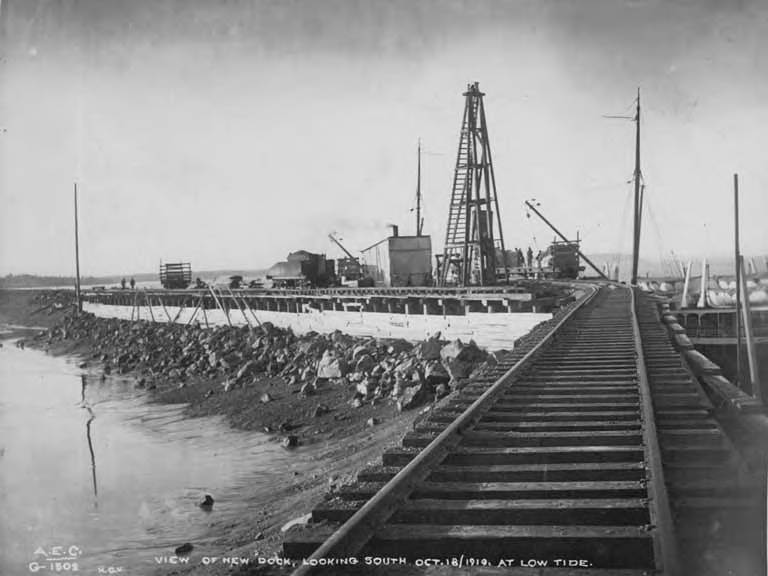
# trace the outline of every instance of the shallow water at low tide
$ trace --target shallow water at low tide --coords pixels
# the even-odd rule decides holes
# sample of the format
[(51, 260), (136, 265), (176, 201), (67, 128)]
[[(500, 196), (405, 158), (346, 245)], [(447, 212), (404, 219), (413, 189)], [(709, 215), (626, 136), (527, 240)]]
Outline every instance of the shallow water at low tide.
[[(0, 352), (0, 575), (29, 574), (42, 565), (41, 574), (51, 574), (50, 560), (79, 565), (78, 573), (97, 574), (100, 567), (123, 567), (123, 574), (151, 573), (157, 566), (155, 556), (172, 555), (176, 546), (192, 541), (197, 555), (211, 545), (205, 534), (213, 521), (249, 512), (245, 503), (246, 486), (249, 497), (278, 486), (290, 471), (309, 464), (312, 456), (301, 451), (290, 453), (262, 434), (233, 431), (219, 418), (182, 418), (182, 407), (152, 404), (129, 380), (113, 377), (104, 382), (77, 367), (77, 360), (50, 356), (36, 350), (20, 350), (6, 340)], [(217, 500), (212, 512), (206, 512), (196, 505), (207, 492)], [(84, 388), (80, 375), (87, 374)]]

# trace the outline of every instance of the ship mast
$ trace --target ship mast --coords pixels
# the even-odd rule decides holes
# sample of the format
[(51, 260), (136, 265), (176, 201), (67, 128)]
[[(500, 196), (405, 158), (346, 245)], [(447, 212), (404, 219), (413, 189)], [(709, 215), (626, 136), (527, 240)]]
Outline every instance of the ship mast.
[(417, 161), (417, 183), (416, 198), (417, 202), (416, 211), (416, 236), (421, 236), (422, 233), (423, 223), (421, 216), (421, 145), (420, 138), (418, 142)]
[(631, 285), (637, 285), (639, 254), (643, 195), (640, 184), (642, 176), (640, 165), (640, 91), (638, 87), (637, 93), (635, 122), (636, 126), (636, 141), (634, 179), (634, 221), (633, 244), (633, 259), (632, 268)]

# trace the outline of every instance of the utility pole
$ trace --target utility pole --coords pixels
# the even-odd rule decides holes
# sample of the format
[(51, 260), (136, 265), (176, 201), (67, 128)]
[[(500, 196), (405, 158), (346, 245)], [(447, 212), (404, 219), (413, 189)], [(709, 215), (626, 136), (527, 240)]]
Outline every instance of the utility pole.
[(641, 214), (642, 208), (642, 200), (640, 188), (641, 173), (640, 162), (640, 91), (639, 87), (637, 93), (635, 122), (636, 124), (636, 144), (635, 159), (634, 182), (634, 223), (633, 246), (633, 260), (631, 281), (630, 285), (636, 285), (637, 283), (639, 256)]
[(735, 303), (735, 320), (736, 342), (736, 385), (741, 387), (741, 320), (740, 316), (741, 282), (740, 284), (741, 268), (740, 264), (739, 219), (738, 188), (738, 174), (734, 174), (734, 230), (735, 236), (734, 240), (735, 252), (735, 280), (736, 284)]
[(82, 310), (82, 306), (80, 290), (80, 277), (79, 254), (79, 243), (78, 220), (77, 182), (74, 182), (74, 212), (75, 234), (75, 246), (76, 268), (76, 280), (75, 284), (76, 300), (76, 314), (79, 314)]
[(423, 223), (421, 217), (421, 145), (420, 138), (418, 142), (417, 163), (417, 196), (416, 219), (416, 236), (421, 236)]

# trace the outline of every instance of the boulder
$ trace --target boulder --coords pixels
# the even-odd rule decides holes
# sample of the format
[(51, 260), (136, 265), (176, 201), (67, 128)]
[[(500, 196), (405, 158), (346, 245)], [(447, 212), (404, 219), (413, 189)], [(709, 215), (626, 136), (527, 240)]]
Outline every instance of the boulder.
[(369, 348), (365, 345), (359, 345), (353, 348), (351, 357), (353, 362), (357, 362), (361, 356), (369, 353)]
[(252, 360), (249, 360), (238, 369), (235, 379), (238, 381), (246, 377), (251, 376), (256, 372), (256, 361)]
[(418, 357), (423, 361), (439, 360), (441, 356), (442, 344), (438, 338), (433, 337), (418, 344), (416, 352)]
[(340, 378), (346, 374), (346, 365), (342, 359), (326, 352), (323, 356), (318, 365), (317, 374), (319, 378)]
[(316, 394), (316, 384), (314, 380), (306, 382), (301, 386), (300, 393), (305, 396), (310, 396)]
[(455, 380), (467, 378), (472, 372), (474, 368), (474, 363), (457, 360), (452, 360), (444, 363), (444, 364), (450, 376), (451, 380)]
[(472, 340), (468, 344), (464, 344), (458, 339), (444, 346), (441, 350), (440, 355), (441, 359), (445, 362), (456, 360), (462, 362), (479, 362), (484, 360), (487, 355), (487, 353), (479, 348)]
[(361, 354), (356, 362), (355, 367), (355, 372), (370, 373), (377, 363), (373, 356), (369, 354)]
[(414, 408), (428, 401), (431, 397), (431, 391), (429, 387), (425, 382), (416, 386), (411, 386), (404, 389), (402, 396), (398, 401), (397, 406), (399, 411), (402, 411)]
[(436, 385), (450, 382), (451, 376), (443, 365), (436, 361), (432, 361), (427, 366), (425, 370), (425, 380), (432, 385)]
[(260, 397), (260, 402), (263, 403), (268, 403), (272, 401), (273, 399), (269, 393), (265, 392)]
[(413, 349), (414, 345), (411, 343), (403, 339), (399, 339), (395, 340), (386, 342), (386, 350), (389, 355), (394, 356), (398, 355), (403, 352), (409, 352)]
[(325, 405), (323, 404), (319, 404), (321, 405), (316, 406), (312, 414), (314, 418), (320, 417), (325, 414), (329, 412), (329, 408)]
[(180, 546), (176, 548), (174, 552), (175, 552), (176, 555), (187, 555), (193, 550), (194, 546), (190, 543), (185, 543)]
[(288, 448), (293, 448), (299, 446), (299, 440), (298, 436), (290, 434), (284, 437), (281, 443), (283, 447)]

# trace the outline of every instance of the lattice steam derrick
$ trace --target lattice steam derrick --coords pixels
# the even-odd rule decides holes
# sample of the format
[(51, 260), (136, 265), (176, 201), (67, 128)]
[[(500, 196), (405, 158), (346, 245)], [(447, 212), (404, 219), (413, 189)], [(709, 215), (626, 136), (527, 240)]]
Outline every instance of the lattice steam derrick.
[(504, 255), (504, 246), (492, 159), (482, 94), (476, 82), (469, 85), (465, 97), (465, 104), (450, 205), (444, 252), (440, 265), (439, 276), (440, 285), (491, 285), (508, 276)]

